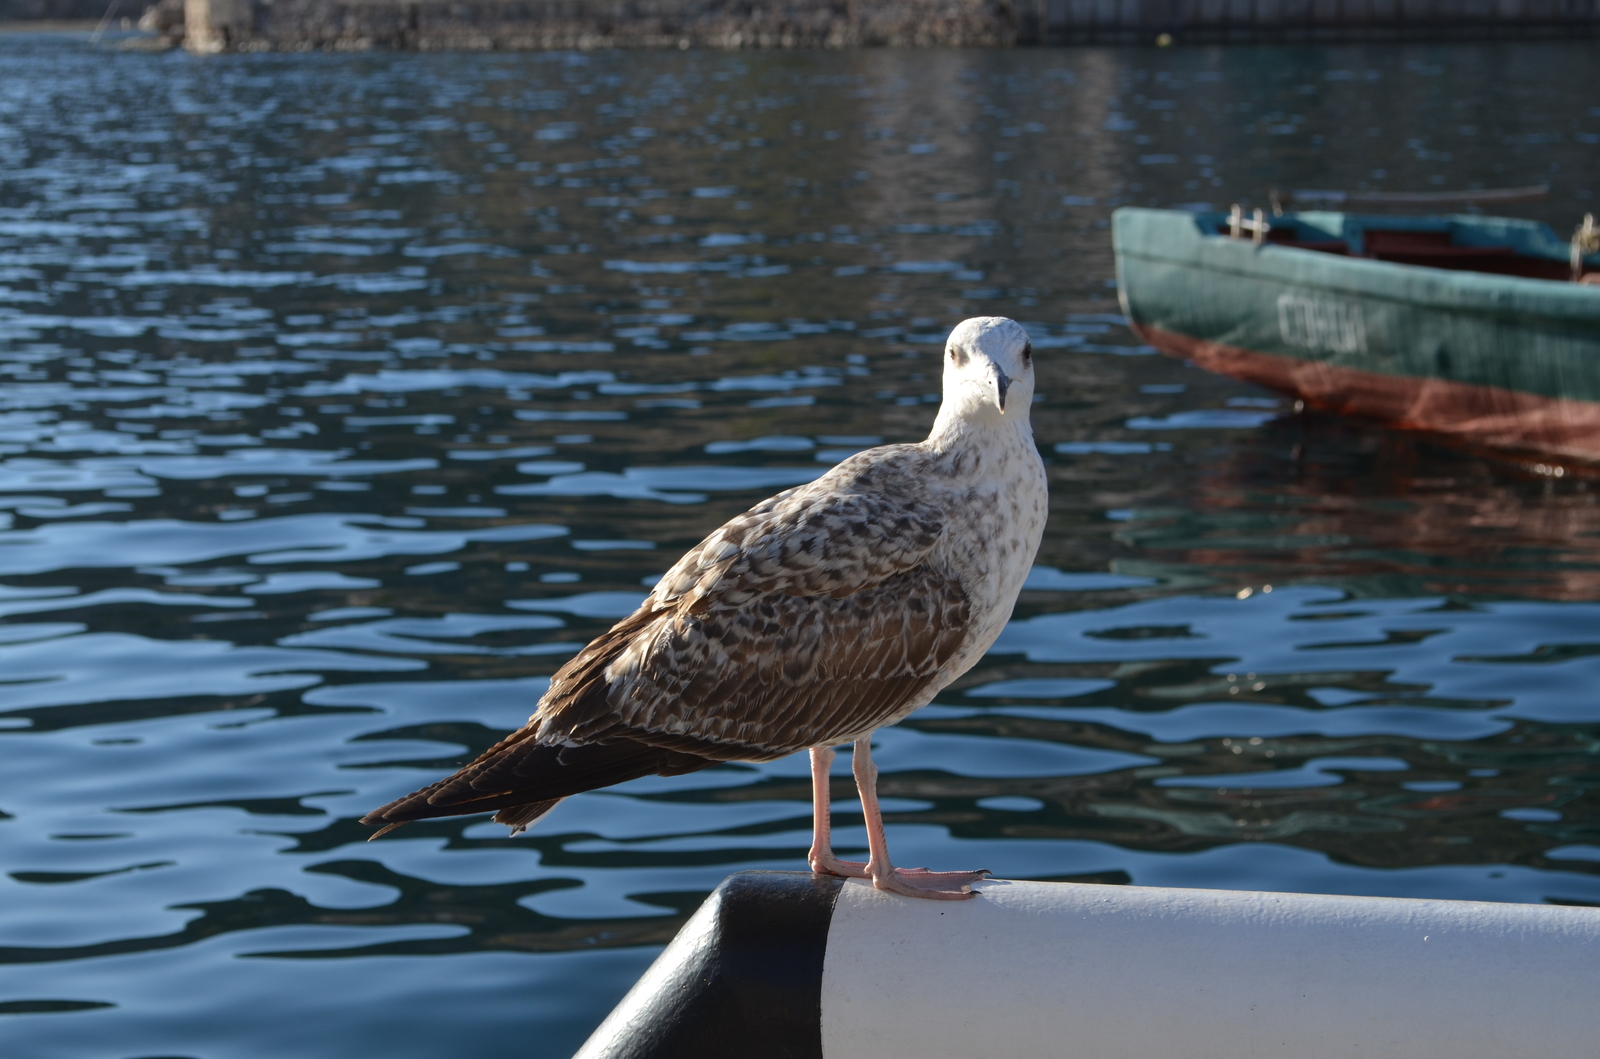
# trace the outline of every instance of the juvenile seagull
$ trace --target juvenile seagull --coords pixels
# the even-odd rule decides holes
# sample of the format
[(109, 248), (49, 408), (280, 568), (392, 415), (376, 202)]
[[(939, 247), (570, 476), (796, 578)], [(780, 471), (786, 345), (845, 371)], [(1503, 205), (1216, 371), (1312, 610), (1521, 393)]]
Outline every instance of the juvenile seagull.
[[(1024, 328), (1009, 319), (983, 316), (958, 324), (945, 344), (942, 407), (925, 442), (875, 447), (843, 461), (813, 483), (781, 492), (717, 529), (668, 571), (639, 608), (561, 667), (528, 723), (453, 775), (367, 814), (362, 822), (389, 830), (411, 820), (495, 811), (494, 820), (520, 832), (568, 796), (650, 774), (683, 775), (724, 761), (769, 761), (809, 749), (813, 784), (814, 834), (808, 862), (817, 873), (869, 878), (877, 888), (915, 897), (960, 900), (985, 873), (896, 869), (889, 860), (871, 756), (871, 734), (908, 716), (976, 663), (1004, 628), (1040, 543), (1047, 509), (1046, 478), (1028, 421), (1035, 386), (1031, 346)], [(831, 852), (828, 777), (836, 745), (853, 742), (853, 770), (866, 822), (870, 857), (864, 864), (840, 860)]]

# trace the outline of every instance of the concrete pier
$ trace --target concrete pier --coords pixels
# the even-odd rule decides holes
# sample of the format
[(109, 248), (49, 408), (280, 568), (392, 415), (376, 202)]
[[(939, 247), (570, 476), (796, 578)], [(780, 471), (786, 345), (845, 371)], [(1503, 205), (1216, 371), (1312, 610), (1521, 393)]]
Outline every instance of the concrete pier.
[(277, 50), (506, 50), (626, 47), (796, 48), (976, 46), (1088, 43), (1154, 44), (1165, 35), (1174, 43), (1335, 41), (1591, 35), (1600, 30), (1600, 0), (162, 0), (145, 21), (197, 52)]

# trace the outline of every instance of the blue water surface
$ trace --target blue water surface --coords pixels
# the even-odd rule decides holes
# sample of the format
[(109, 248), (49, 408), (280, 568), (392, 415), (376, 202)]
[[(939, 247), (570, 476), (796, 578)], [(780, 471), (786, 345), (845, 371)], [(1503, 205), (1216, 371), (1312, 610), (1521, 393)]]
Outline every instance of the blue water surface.
[[(900, 864), (984, 868), (1015, 878), (1600, 904), (1600, 515), (1589, 475), (1489, 460), (1420, 438), (1299, 412), (1279, 397), (1151, 354), (1117, 312), (1107, 219), (1114, 206), (1262, 204), (1270, 187), (1421, 188), (1550, 183), (1550, 199), (1518, 209), (1567, 231), (1600, 188), (1595, 42), (1213, 49), (778, 53), (192, 56), (125, 51), (69, 36), (0, 35), (0, 1041), (29, 1059), (560, 1057), (572, 1052), (710, 889), (736, 869), (801, 869), (811, 824), (806, 761), (727, 766), (575, 796), (520, 838), (480, 817), (415, 824), (370, 845), (362, 813), (444, 774), (528, 716), (556, 666), (633, 607), (675, 558), (726, 518), (868, 446), (924, 437), (936, 409), (942, 338), (966, 315), (1012, 315), (1033, 333), (1041, 381), (1033, 418), (1052, 484), (1051, 527), (1013, 622), (981, 665), (877, 744), (892, 848)], [(843, 755), (835, 785), (840, 852), (865, 849)]]

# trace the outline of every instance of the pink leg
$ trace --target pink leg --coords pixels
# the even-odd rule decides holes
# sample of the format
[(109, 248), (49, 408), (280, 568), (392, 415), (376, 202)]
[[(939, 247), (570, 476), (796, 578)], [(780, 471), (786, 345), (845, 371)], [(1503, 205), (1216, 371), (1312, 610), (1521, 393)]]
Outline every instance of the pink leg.
[(810, 751), (813, 793), (814, 827), (813, 842), (807, 859), (811, 868), (815, 873), (860, 878), (867, 878), (867, 867), (865, 863), (842, 861), (835, 857), (831, 849), (830, 769), (836, 755), (832, 747), (814, 747)]
[(866, 866), (866, 873), (876, 888), (912, 897), (949, 900), (969, 899), (978, 896), (969, 885), (989, 875), (988, 871), (934, 872), (923, 869), (896, 869), (891, 865), (876, 791), (877, 769), (871, 758), (870, 736), (854, 743), (853, 769), (868, 832), (870, 858)]

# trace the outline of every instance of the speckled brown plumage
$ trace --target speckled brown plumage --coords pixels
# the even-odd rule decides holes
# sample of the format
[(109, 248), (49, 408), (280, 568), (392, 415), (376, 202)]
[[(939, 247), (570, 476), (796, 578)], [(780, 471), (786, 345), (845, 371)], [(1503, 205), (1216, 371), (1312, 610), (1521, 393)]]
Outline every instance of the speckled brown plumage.
[(1044, 473), (1028, 430), (1025, 407), (990, 436), (976, 437), (952, 407), (947, 368), (946, 407), (933, 434), (921, 444), (880, 446), (847, 459), (811, 484), (788, 490), (751, 508), (705, 538), (662, 577), (641, 608), (593, 641), (553, 676), (551, 686), (527, 724), (452, 776), (370, 813), (363, 822), (395, 826), (408, 820), (498, 810), (496, 819), (520, 829), (565, 796), (649, 774), (684, 774), (723, 761), (768, 761), (814, 747), (859, 739), (885, 724), (895, 723), (971, 666), (1000, 633), (1043, 533)]

